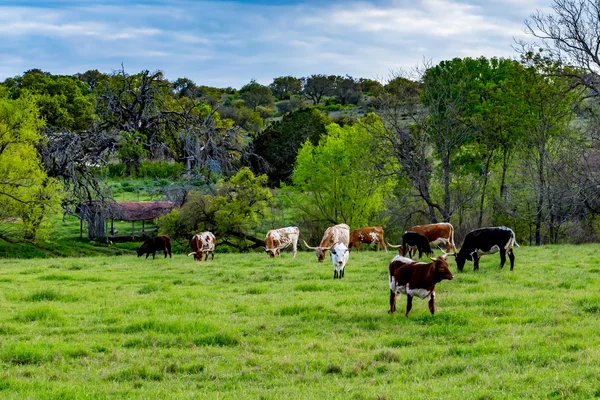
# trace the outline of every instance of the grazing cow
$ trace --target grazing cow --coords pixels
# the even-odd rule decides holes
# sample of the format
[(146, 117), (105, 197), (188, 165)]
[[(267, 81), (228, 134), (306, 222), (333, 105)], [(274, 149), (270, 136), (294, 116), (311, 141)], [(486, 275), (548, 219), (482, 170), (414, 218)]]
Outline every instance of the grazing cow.
[(434, 299), (435, 297), (435, 285), (445, 279), (452, 280), (454, 276), (450, 271), (446, 258), (446, 252), (442, 256), (432, 259), (432, 263), (415, 262), (404, 257), (398, 256), (393, 259), (389, 265), (390, 307), (389, 313), (393, 314), (396, 310), (396, 299), (399, 294), (407, 294), (406, 317), (412, 308), (412, 300), (413, 296), (417, 296), (422, 299), (429, 298), (428, 304), (431, 314), (434, 315), (435, 311)]
[(212, 253), (212, 257), (211, 260), (215, 260), (214, 259), (216, 240), (215, 236), (211, 232), (207, 231), (194, 235), (190, 241), (190, 246), (193, 251), (187, 255), (189, 256), (194, 255), (194, 259), (201, 262), (204, 254), (206, 254), (204, 261), (207, 261), (209, 253)]
[(348, 248), (344, 243), (338, 243), (330, 248), (331, 254), (331, 258), (334, 269), (334, 279), (338, 278), (340, 279), (344, 277), (344, 269), (349, 257), (350, 252)]
[(409, 231), (404, 233), (401, 245), (392, 245), (388, 243), (391, 247), (399, 249), (399, 255), (408, 255), (411, 259), (413, 256), (413, 251), (418, 254), (419, 259), (421, 259), (423, 253), (430, 256), (433, 255), (429, 240), (424, 236), (416, 232), (411, 232)]
[(163, 250), (164, 252), (165, 258), (167, 258), (167, 252), (169, 256), (172, 259), (171, 246), (171, 241), (169, 235), (162, 235), (164, 236), (159, 236), (148, 239), (137, 249), (137, 256), (139, 257), (146, 253), (146, 260), (151, 253), (154, 260), (155, 258), (156, 251)]
[(456, 253), (456, 248), (454, 242), (454, 227), (449, 223), (435, 223), (437, 224), (418, 225), (410, 228), (405, 232), (416, 232), (426, 237), (430, 243), (431, 248), (444, 244), (445, 246), (445, 252), (449, 254), (452, 249)]
[(350, 251), (354, 246), (358, 253), (361, 243), (367, 244), (376, 243), (378, 252), (380, 249), (380, 245), (383, 245), (385, 252), (387, 249), (384, 239), (384, 231), (382, 227), (368, 227), (364, 228), (354, 230), (350, 232), (350, 238), (348, 247)]
[(349, 244), (349, 239), (350, 229), (348, 225), (344, 224), (339, 224), (334, 226), (327, 228), (322, 238), (320, 245), (316, 247), (311, 247), (304, 241), (305, 246), (310, 249), (316, 250), (316, 255), (319, 262), (323, 262), (326, 252), (334, 245), (338, 243), (342, 243), (348, 246)]
[(265, 240), (265, 250), (271, 259), (278, 255), (280, 256), (280, 250), (287, 247), (291, 244), (293, 249), (293, 258), (295, 258), (297, 253), (297, 244), (299, 236), (299, 229), (296, 227), (288, 227), (268, 231)]
[(468, 233), (460, 250), (456, 256), (457, 267), (459, 271), (463, 271), (465, 260), (474, 261), (474, 271), (479, 270), (479, 258), (485, 254), (493, 254), (500, 251), (500, 268), (503, 268), (506, 261), (506, 253), (509, 257), (511, 266), (510, 269), (512, 271), (514, 267), (514, 258), (513, 247), (517, 245), (514, 232), (509, 228), (502, 226), (500, 227), (492, 227), (477, 229)]

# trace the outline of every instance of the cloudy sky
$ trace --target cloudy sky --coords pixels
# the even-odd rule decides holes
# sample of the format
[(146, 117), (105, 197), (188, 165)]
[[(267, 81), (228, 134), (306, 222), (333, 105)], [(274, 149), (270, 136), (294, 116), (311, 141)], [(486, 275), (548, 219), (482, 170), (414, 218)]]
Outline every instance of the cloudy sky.
[(0, 81), (33, 68), (60, 74), (72, 74), (94, 69), (109, 73), (123, 64), (127, 72), (134, 73), (144, 69), (163, 71), (170, 80), (186, 76), (198, 84), (222, 87), (240, 87), (252, 79), (268, 85), (274, 77), (289, 75), (300, 77), (316, 73), (382, 79), (401, 68), (409, 70), (425, 60), (436, 62), (456, 57), (513, 57), (514, 38), (532, 39), (523, 34), (524, 20), (537, 10), (547, 11), (551, 0), (376, 0), (369, 1), (335, 0), (326, 1), (300, 0), (271, 1), (267, 0), (207, 1), (179, 0), (95, 1), (87, 0), (0, 0)]

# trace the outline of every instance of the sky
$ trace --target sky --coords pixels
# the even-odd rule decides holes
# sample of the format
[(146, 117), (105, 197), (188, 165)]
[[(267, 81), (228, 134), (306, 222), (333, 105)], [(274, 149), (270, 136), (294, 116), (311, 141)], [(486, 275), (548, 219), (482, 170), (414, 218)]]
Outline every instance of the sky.
[(515, 57), (515, 39), (534, 40), (523, 32), (525, 19), (538, 10), (548, 13), (551, 0), (383, 0), (361, 1), (346, 0), (314, 1), (285, 0), (279, 1), (259, 0), (213, 1), (174, 0), (102, 1), (80, 0), (0, 0), (0, 81), (36, 67), (54, 74), (73, 74), (93, 69), (109, 74), (123, 66), (128, 73), (161, 70), (170, 81), (185, 76), (200, 85), (239, 88), (253, 79), (268, 86), (275, 77), (290, 75), (300, 77), (316, 74), (347, 75), (384, 81), (399, 70), (410, 71), (426, 62), (437, 62), (458, 57)]

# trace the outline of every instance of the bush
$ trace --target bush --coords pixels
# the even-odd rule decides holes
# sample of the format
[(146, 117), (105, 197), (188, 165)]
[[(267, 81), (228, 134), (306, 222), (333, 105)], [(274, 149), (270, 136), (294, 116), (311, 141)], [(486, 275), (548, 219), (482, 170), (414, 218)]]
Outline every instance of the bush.
[[(138, 177), (153, 178), (175, 178), (186, 170), (185, 169), (184, 163), (178, 162), (156, 161), (144, 160), (140, 165), (137, 174)], [(119, 178), (128, 176), (126, 165), (123, 163), (112, 163), (103, 168), (108, 178)]]

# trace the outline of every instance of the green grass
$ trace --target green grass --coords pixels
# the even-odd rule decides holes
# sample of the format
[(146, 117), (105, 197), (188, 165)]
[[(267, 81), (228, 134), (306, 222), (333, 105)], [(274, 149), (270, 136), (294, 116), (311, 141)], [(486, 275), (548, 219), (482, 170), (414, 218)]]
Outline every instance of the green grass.
[(180, 254), (171, 259), (146, 260), (133, 256), (20, 260), (0, 259), (0, 398), (15, 399), (128, 398), (281, 399), (451, 399), (592, 398), (600, 396), (600, 244), (516, 249), (516, 271), (499, 270), (499, 256), (483, 257), (479, 273), (473, 273), (471, 263), (452, 281), (445, 281), (437, 286), (437, 314), (431, 317), (426, 302), (416, 298), (409, 318), (403, 317), (406, 297), (399, 297), (397, 315), (389, 316), (387, 266), (394, 253), (352, 252), (343, 280), (334, 280), (331, 263), (318, 264), (313, 253), (301, 252), (295, 260), (286, 252), (280, 259), (270, 260), (263, 254), (218, 254), (213, 262), (196, 262)]

